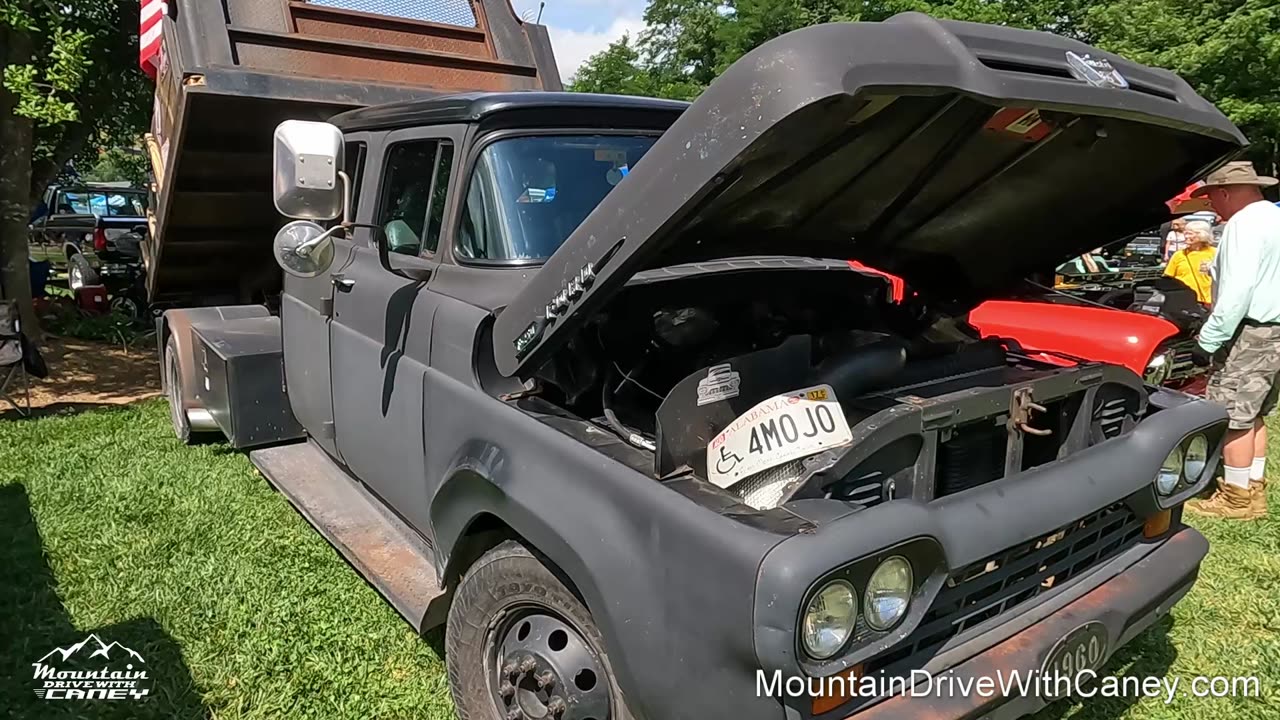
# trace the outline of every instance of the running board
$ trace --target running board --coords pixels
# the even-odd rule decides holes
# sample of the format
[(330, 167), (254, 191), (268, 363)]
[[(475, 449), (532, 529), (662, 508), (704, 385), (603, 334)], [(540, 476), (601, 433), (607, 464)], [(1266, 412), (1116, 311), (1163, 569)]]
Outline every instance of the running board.
[(444, 623), (447, 602), (434, 568), (434, 553), (426, 542), (318, 447), (308, 441), (252, 451), (249, 458), (268, 480), (418, 632), (422, 632)]

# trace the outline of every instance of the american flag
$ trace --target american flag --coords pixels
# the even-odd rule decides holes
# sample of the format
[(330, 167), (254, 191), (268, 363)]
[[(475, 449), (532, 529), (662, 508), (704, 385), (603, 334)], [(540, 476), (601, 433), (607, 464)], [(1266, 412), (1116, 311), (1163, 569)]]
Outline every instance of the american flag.
[(141, 0), (140, 25), (140, 65), (143, 71), (152, 79), (156, 78), (160, 62), (162, 39), (162, 20), (168, 13), (168, 0)]

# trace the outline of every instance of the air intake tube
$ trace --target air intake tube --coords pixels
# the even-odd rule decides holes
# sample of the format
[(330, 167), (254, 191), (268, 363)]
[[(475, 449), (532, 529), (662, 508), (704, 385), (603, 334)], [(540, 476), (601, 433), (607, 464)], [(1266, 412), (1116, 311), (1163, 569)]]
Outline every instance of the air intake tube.
[(825, 360), (815, 371), (815, 384), (827, 384), (831, 386), (837, 397), (855, 397), (875, 388), (885, 386), (902, 371), (906, 364), (907, 348), (903, 342), (890, 339), (840, 351)]

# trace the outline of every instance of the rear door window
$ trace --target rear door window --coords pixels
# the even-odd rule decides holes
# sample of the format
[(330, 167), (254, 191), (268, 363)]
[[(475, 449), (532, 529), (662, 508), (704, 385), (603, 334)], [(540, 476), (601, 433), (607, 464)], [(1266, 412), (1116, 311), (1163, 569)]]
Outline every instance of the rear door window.
[(378, 224), (383, 228), (389, 252), (408, 255), (430, 255), (438, 249), (453, 155), (453, 146), (450, 141), (433, 139), (404, 142), (391, 147), (387, 154)]

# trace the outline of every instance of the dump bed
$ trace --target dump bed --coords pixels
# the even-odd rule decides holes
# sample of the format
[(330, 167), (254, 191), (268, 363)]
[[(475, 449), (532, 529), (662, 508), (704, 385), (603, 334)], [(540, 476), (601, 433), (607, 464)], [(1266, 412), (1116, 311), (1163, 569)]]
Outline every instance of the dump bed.
[(558, 90), (561, 84), (545, 27), (519, 21), (507, 0), (171, 0), (163, 22), (154, 114), (148, 145), (154, 175), (150, 238), (145, 251), (151, 300), (162, 305), (261, 301), (279, 287), (279, 272), (271, 257), (271, 238), (282, 221), (273, 206), (271, 191), (271, 148), (274, 126), (286, 119), (323, 119), (355, 107), (463, 91)]

